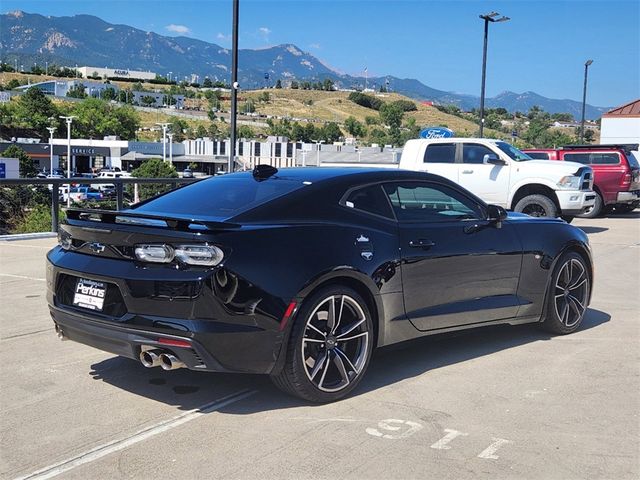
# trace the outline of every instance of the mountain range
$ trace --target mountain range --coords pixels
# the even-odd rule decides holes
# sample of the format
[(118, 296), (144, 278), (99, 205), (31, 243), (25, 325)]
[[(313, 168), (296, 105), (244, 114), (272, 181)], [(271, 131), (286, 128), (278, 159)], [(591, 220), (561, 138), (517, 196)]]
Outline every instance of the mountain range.
[[(182, 36), (169, 37), (123, 25), (110, 24), (97, 17), (89, 15), (76, 15), (69, 17), (54, 17), (17, 11), (0, 15), (0, 53), (2, 61), (13, 64), (16, 59), (19, 65), (43, 65), (45, 61), (59, 65), (105, 67), (149, 71), (179, 79), (196, 74), (202, 79), (206, 76), (212, 79), (230, 80), (231, 51), (216, 44)], [(325, 64), (316, 57), (292, 44), (284, 44), (261, 49), (240, 49), (238, 78), (241, 88), (252, 89), (275, 83), (278, 78), (285, 83), (294, 79), (316, 81), (330, 78), (340, 88), (363, 88), (366, 82), (373, 89), (387, 84), (392, 90), (419, 100), (433, 101), (439, 104), (454, 104), (465, 110), (479, 107), (479, 97), (434, 89), (415, 79), (398, 78), (391, 75), (367, 78), (343, 74)], [(532, 92), (517, 93), (503, 92), (495, 97), (487, 98), (485, 104), (490, 108), (502, 107), (510, 111), (528, 111), (534, 104), (551, 113), (570, 113), (578, 120), (581, 115), (581, 101), (550, 99)], [(586, 105), (586, 118), (597, 119), (610, 108)]]

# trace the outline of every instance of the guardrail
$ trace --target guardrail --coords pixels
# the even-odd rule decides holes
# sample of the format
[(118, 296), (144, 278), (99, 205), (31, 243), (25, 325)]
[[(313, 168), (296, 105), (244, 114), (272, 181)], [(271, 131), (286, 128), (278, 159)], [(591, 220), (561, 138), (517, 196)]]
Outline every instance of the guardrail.
[(139, 178), (135, 177), (123, 178), (95, 178), (74, 177), (70, 178), (32, 178), (10, 179), (0, 179), (0, 188), (12, 185), (52, 185), (52, 189), (51, 193), (52, 199), (51, 205), (52, 225), (52, 232), (58, 232), (60, 199), (60, 185), (78, 184), (83, 185), (106, 184), (115, 185), (116, 193), (116, 206), (117, 210), (122, 210), (124, 206), (124, 184), (167, 184), (172, 185), (172, 188), (177, 188), (178, 185), (192, 183), (209, 177), (187, 178)]

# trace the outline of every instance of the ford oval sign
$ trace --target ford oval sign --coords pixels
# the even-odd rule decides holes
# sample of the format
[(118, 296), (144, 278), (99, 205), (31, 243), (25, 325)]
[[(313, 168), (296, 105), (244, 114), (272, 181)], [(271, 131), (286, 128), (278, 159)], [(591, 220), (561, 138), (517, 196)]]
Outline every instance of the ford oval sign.
[(428, 139), (445, 138), (449, 138), (454, 136), (454, 132), (448, 128), (442, 127), (429, 127), (420, 131), (420, 138)]

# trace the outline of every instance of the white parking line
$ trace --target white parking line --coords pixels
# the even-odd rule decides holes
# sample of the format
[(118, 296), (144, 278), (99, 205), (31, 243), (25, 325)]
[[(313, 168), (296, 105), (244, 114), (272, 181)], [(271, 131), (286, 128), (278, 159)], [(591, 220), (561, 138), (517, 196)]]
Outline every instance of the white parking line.
[(19, 275), (0, 273), (0, 277), (6, 277), (22, 279), (23, 279), (46, 282), (46, 279)]
[(154, 436), (179, 426), (204, 415), (244, 399), (255, 394), (257, 390), (242, 390), (210, 403), (188, 411), (175, 417), (139, 431), (127, 437), (101, 445), (70, 458), (15, 479), (16, 480), (42, 480), (51, 478), (85, 464), (126, 448)]
[(479, 458), (490, 459), (498, 459), (499, 457), (493, 454), (503, 445), (511, 442), (507, 440), (498, 438), (493, 438), (494, 443), (493, 443), (478, 455)]

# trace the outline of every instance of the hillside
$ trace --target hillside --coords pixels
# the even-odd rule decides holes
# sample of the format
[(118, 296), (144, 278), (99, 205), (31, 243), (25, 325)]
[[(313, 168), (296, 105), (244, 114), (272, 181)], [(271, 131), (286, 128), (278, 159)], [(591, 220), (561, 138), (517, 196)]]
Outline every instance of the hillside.
[[(123, 25), (110, 24), (95, 16), (79, 15), (68, 17), (54, 17), (18, 11), (0, 15), (0, 48), (5, 62), (27, 65), (44, 65), (45, 61), (67, 66), (82, 65), (153, 71), (166, 77), (170, 71), (173, 78), (182, 79), (197, 75), (202, 80), (206, 77), (229, 81), (231, 60), (229, 50), (218, 45), (187, 37), (169, 37)], [(245, 90), (265, 87), (265, 74), (269, 75), (268, 83), (273, 84), (279, 79), (286, 83), (294, 79), (315, 81), (330, 78), (341, 88), (362, 88), (366, 82), (363, 77), (346, 75), (328, 66), (311, 54), (290, 43), (262, 49), (240, 49), (239, 54), (239, 83)], [(368, 78), (369, 86), (384, 85), (388, 82), (392, 90), (419, 100), (432, 100), (442, 105), (454, 104), (465, 110), (479, 107), (479, 98), (474, 95), (453, 93), (432, 88), (415, 79), (385, 75)], [(573, 100), (548, 99), (533, 92), (518, 93), (506, 92), (494, 98), (486, 98), (487, 107), (502, 107), (510, 111), (528, 111), (533, 105), (540, 105), (550, 113), (571, 112), (575, 117), (581, 103)], [(598, 119), (607, 108), (587, 105), (586, 116), (590, 119)]]

